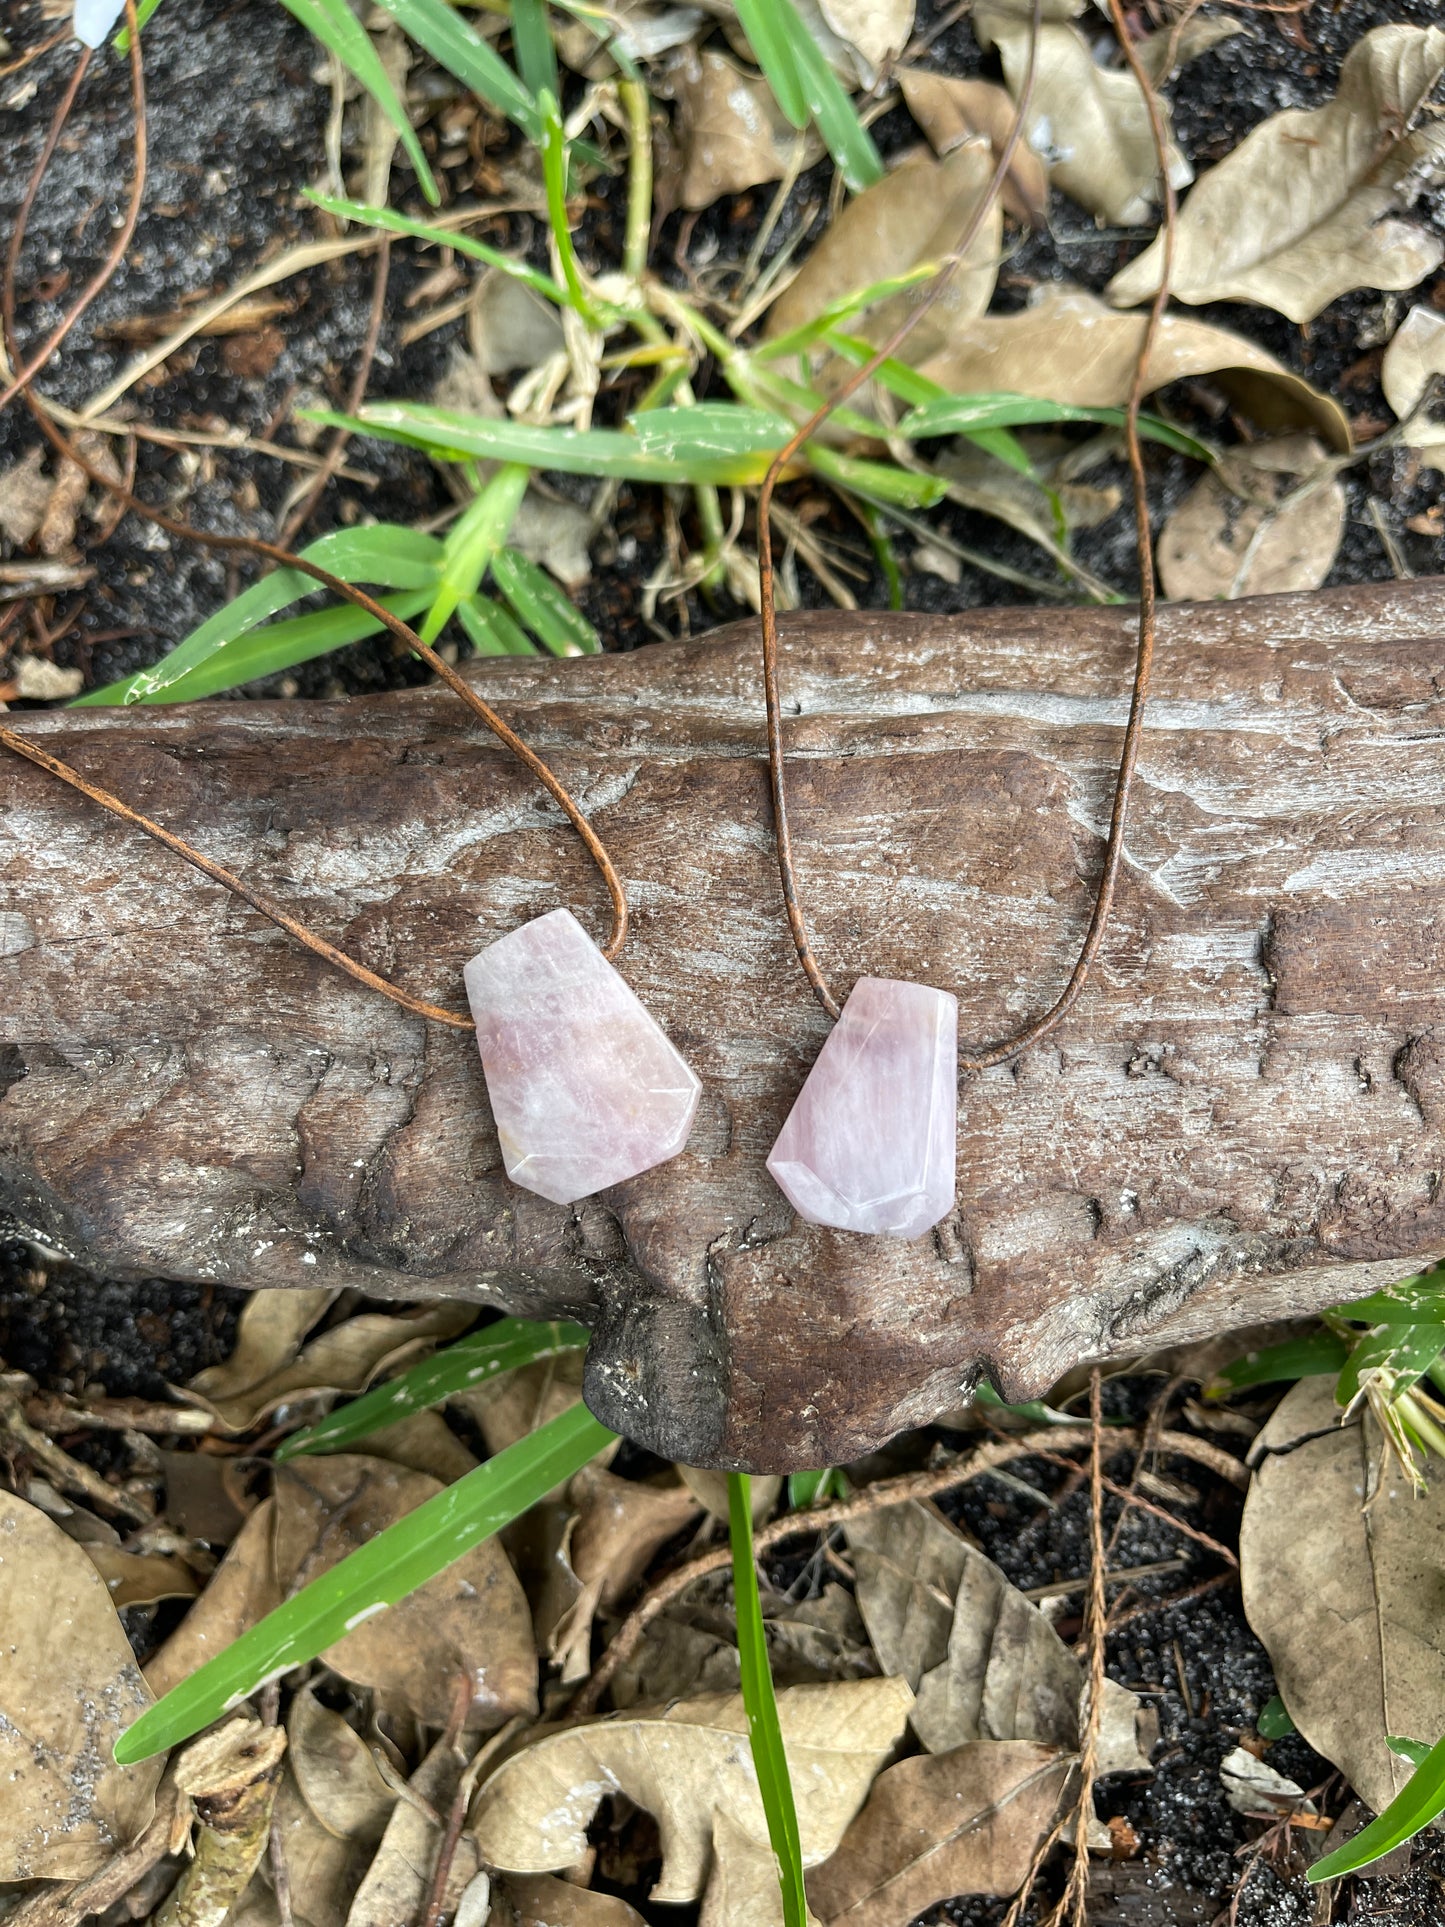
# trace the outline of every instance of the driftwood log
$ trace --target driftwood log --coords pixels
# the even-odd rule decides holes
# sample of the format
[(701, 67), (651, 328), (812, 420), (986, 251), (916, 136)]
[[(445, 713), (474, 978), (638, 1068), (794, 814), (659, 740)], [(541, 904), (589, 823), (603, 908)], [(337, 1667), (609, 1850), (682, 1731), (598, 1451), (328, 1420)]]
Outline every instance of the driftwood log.
[[(957, 1212), (911, 1244), (821, 1231), (799, 1223), (764, 1171), (765, 1154), (826, 1031), (791, 952), (773, 869), (753, 626), (586, 663), (477, 666), (477, 681), (586, 802), (628, 878), (635, 919), (623, 970), (702, 1076), (706, 1096), (686, 1155), (611, 1193), (562, 1210), (505, 1182), (471, 1039), (421, 1022), (321, 965), (224, 891), (13, 756), (0, 760), (0, 1204), (47, 1242), (111, 1276), (157, 1274), (251, 1286), (336, 1285), (394, 1297), (446, 1294), (589, 1323), (588, 1400), (606, 1421), (671, 1458), (771, 1470), (841, 1461), (960, 1402), (983, 1372), (1010, 1397), (1037, 1394), (1068, 1367), (1345, 1299), (1445, 1252), (1445, 581), (1167, 609), (1117, 916), (1085, 999), (1047, 1046), (962, 1088)], [(1066, 978), (1089, 913), (1132, 659), (1133, 612), (1017, 609), (956, 618), (815, 614), (784, 623), (796, 837), (819, 953), (842, 990), (860, 973), (921, 978), (958, 990), (963, 1042), (987, 1042), (1050, 1002)], [(272, 891), (334, 941), (418, 994), (460, 1006), (462, 962), (486, 941), (560, 903), (606, 929), (598, 877), (559, 814), (443, 690), (360, 699), (26, 715), (22, 726), (54, 751)]]

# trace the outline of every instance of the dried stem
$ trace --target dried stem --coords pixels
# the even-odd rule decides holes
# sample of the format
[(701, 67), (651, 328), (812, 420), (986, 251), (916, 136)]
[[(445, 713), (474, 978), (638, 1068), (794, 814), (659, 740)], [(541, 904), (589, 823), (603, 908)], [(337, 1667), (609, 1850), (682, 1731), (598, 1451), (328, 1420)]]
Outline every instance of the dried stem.
[[(758, 1554), (797, 1535), (821, 1533), (888, 1506), (935, 1497), (1022, 1457), (1046, 1454), (1063, 1446), (1057, 1426), (991, 1439), (947, 1465), (874, 1483), (845, 1500), (800, 1512), (790, 1512), (760, 1528), (755, 1538)], [(698, 1556), (666, 1575), (644, 1597), (619, 1628), (571, 1706), (575, 1717), (594, 1712), (618, 1670), (638, 1647), (648, 1626), (666, 1607), (696, 1581), (730, 1565), (731, 1551), (725, 1547)], [(1240, 1463), (1210, 1444), (1183, 1433), (1166, 1432), (1158, 1440), (1158, 1450), (1205, 1465), (1237, 1485), (1249, 1477)], [(1109, 1428), (1104, 1435), (1111, 1450), (1138, 1449), (1142, 1437), (1136, 1428)]]
[(1100, 1368), (1093, 1367), (1090, 1384), (1090, 1578), (1085, 1631), (1088, 1668), (1088, 1683), (1080, 1734), (1079, 1778), (1076, 1793), (1074, 1855), (1067, 1884), (1055, 1917), (1061, 1921), (1067, 1911), (1074, 1927), (1085, 1927), (1089, 1870), (1089, 1835), (1098, 1758), (1098, 1745), (1105, 1678), (1105, 1640), (1107, 1627), (1106, 1566), (1102, 1513), (1104, 1483), (1102, 1470), (1104, 1429), (1102, 1420)]

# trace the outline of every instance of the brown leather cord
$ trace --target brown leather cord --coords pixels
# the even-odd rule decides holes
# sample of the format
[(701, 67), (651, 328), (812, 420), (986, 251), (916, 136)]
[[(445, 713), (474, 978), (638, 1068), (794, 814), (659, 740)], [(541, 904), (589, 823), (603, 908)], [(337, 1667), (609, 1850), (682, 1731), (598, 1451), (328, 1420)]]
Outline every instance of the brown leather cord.
[[(1088, 929), (1065, 989), (1045, 1013), (1000, 1043), (959, 1057), (960, 1070), (972, 1073), (1004, 1062), (1046, 1037), (1070, 1010), (1082, 992), (1105, 935), (1122, 865), (1126, 819), (1137, 763), (1155, 644), (1155, 596), (1147, 495), (1137, 423), (1145, 373), (1168, 289), (1175, 206), (1155, 96), (1133, 53), (1116, 0), (1110, 0), (1126, 58), (1144, 90), (1158, 151), (1165, 213), (1166, 263), (1164, 278), (1149, 317), (1129, 401), (1125, 430), (1134, 489), (1141, 580), (1137, 652), (1129, 715), (1120, 757), (1103, 868)], [(778, 864), (784, 904), (801, 966), (819, 1002), (834, 1020), (841, 1012), (814, 952), (795, 871), (786, 802), (770, 516), (774, 489), (785, 466), (837, 407), (850, 398), (898, 348), (936, 301), (963, 261), (1002, 187), (1022, 132), (1032, 93), (1042, 12), (1041, 0), (1033, 0), (1028, 63), (1013, 123), (989, 185), (958, 246), (943, 264), (923, 299), (868, 361), (856, 370), (776, 454), (761, 487), (758, 515), (759, 571), (768, 752)]]
[(472, 1021), (399, 989), (313, 932), (268, 896), (170, 831), (13, 730), (0, 725), (0, 743), (129, 824), (146, 832), (208, 876), (241, 898), (323, 960), (415, 1014), (457, 1029), (471, 1030)]
[[(430, 667), (558, 803), (599, 869), (611, 900), (612, 926), (603, 954), (610, 962), (620, 952), (628, 930), (626, 891), (604, 844), (559, 778), (468, 683), (403, 621), (368, 594), (299, 555), (256, 538), (208, 533), (152, 508), (112, 478), (69, 441), (29, 389), (30, 373), (23, 371), (12, 386), (23, 395), (34, 419), (57, 452), (128, 509), (177, 537), (219, 550), (252, 553), (299, 572), (364, 610)], [(316, 954), (409, 1010), (458, 1028), (470, 1028), (470, 1021), (403, 992), (343, 953), (183, 839), (128, 806), (7, 727), (0, 727), (0, 743), (47, 771), (129, 823), (146, 831), (193, 865), (234, 892)], [(6, 259), (0, 306), (8, 354), (15, 358), (15, 272), (28, 216), (65, 117), (58, 113), (21, 207)], [(144, 180), (145, 100), (134, 0), (126, 0), (132, 51), (131, 72), (137, 131), (137, 177), (133, 197), (138, 207)], [(79, 83), (74, 78), (62, 105), (67, 113)]]

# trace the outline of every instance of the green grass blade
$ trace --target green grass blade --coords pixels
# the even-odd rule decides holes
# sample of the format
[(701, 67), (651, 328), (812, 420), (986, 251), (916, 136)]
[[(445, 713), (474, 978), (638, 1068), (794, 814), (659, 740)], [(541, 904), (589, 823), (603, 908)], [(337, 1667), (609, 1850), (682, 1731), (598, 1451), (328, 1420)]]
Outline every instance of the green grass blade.
[(474, 595), (459, 606), (458, 616), (477, 654), (488, 657), (507, 656), (531, 656), (540, 652), (504, 608), (486, 596)]
[(469, 89), (517, 126), (535, 143), (541, 138), (541, 123), (534, 92), (524, 84), (484, 37), (477, 33), (456, 8), (442, 0), (378, 0), (405, 32)]
[(751, 1749), (771, 1843), (778, 1866), (785, 1927), (807, 1927), (808, 1919), (798, 1821), (769, 1662), (754, 1558), (750, 1481), (746, 1474), (728, 1474), (729, 1512), (741, 1686), (748, 1722)]
[[(71, 706), (104, 706), (129, 703), (160, 704), (208, 698), (286, 670), (376, 633), (384, 626), (362, 609), (346, 604), (266, 625), (238, 638), (192, 670), (184, 673), (161, 690), (132, 697), (130, 693), (143, 678), (135, 675), (79, 697)], [(408, 622), (429, 606), (432, 598), (429, 590), (377, 599), (395, 615)]]
[(819, 1469), (795, 1472), (788, 1476), (788, 1503), (791, 1510), (806, 1510), (818, 1502), (819, 1498), (831, 1476), (832, 1467), (824, 1467)]
[(445, 539), (443, 564), (436, 592), (421, 632), (422, 640), (431, 644), (462, 601), (474, 595), (510, 529), (528, 485), (530, 471), (522, 465), (503, 464), (465, 510)]
[(376, 1431), (521, 1366), (587, 1345), (588, 1333), (585, 1327), (561, 1321), (547, 1322), (506, 1317), (426, 1358), (404, 1373), (347, 1402), (316, 1425), (282, 1442), (273, 1455), (278, 1462), (311, 1454), (342, 1451)]
[(1307, 1881), (1314, 1884), (1358, 1871), (1410, 1839), (1445, 1812), (1445, 1737), (1424, 1756), (1407, 1784), (1383, 1812), (1342, 1847), (1320, 1859), (1307, 1870)]
[(366, 30), (362, 27), (345, 0), (282, 0), (282, 4), (329, 50), (377, 102), (403, 144), (427, 200), (437, 206), (441, 198), (418, 137)]
[(1336, 1395), (1339, 1405), (1348, 1407), (1360, 1393), (1362, 1380), (1367, 1373), (1379, 1373), (1388, 1383), (1390, 1399), (1411, 1388), (1445, 1350), (1445, 1324), (1425, 1323), (1414, 1325), (1390, 1325), (1362, 1337), (1351, 1351), (1340, 1374)]
[(1389, 1748), (1417, 1768), (1425, 1763), (1430, 1751), (1428, 1744), (1403, 1737), (1386, 1735), (1386, 1743)]
[(1225, 1367), (1202, 1387), (1203, 1396), (1221, 1400), (1234, 1392), (1253, 1386), (1339, 1373), (1349, 1355), (1349, 1344), (1331, 1332), (1322, 1331), (1304, 1338), (1290, 1340), (1246, 1354)]
[(1297, 1729), (1280, 1695), (1276, 1692), (1261, 1710), (1256, 1721), (1257, 1732), (1266, 1740), (1273, 1741), (1295, 1733)]
[(1410, 1277), (1359, 1300), (1336, 1308), (1338, 1316), (1371, 1325), (1434, 1322), (1445, 1323), (1445, 1276), (1437, 1270)]
[(1087, 1416), (1071, 1414), (1037, 1400), (1013, 1404), (1007, 1403), (988, 1381), (982, 1381), (974, 1390), (974, 1403), (981, 1408), (1003, 1411), (1027, 1420), (1033, 1424), (1076, 1425), (1089, 1423)]
[[(137, 27), (142, 30), (160, 6), (162, 0), (140, 0), (137, 9)], [(130, 49), (130, 35), (128, 26), (122, 25), (116, 35), (113, 43), (117, 51), (122, 54), (128, 54)]]
[(493, 580), (519, 622), (536, 634), (550, 652), (561, 657), (600, 653), (601, 641), (588, 619), (541, 569), (514, 549), (501, 549), (492, 562)]
[[(1029, 396), (1002, 393), (979, 396), (941, 398), (917, 406), (899, 422), (898, 433), (911, 440), (956, 433), (977, 436), (981, 430), (1074, 422), (1088, 422), (1123, 428), (1127, 411), (1116, 408), (1072, 406)], [(1204, 462), (1213, 462), (1213, 454), (1206, 444), (1156, 417), (1140, 414), (1139, 435)]]
[(730, 402), (702, 402), (638, 412), (629, 417), (629, 429), (639, 448), (689, 472), (697, 466), (729, 461), (762, 452), (770, 456), (792, 434), (792, 423), (772, 411)]
[(406, 1597), (483, 1540), (495, 1534), (583, 1466), (615, 1437), (579, 1403), (438, 1493), (317, 1578), (176, 1687), (130, 1726), (115, 1745), (115, 1758), (122, 1766), (144, 1759), (188, 1740), (266, 1683), (318, 1656), (361, 1622)]
[(737, 415), (751, 417), (751, 433), (741, 423), (732, 444), (719, 451), (716, 417), (729, 404), (657, 412), (678, 416), (662, 435), (653, 423), (641, 435), (606, 429), (578, 430), (466, 415), (428, 405), (400, 402), (369, 403), (354, 417), (327, 411), (306, 411), (306, 419), (412, 445), (449, 460), (475, 459), (520, 462), (536, 469), (647, 482), (712, 482), (729, 487), (761, 483), (773, 453), (791, 431), (788, 424), (760, 410), (737, 409)]
[(309, 189), (304, 192), (315, 205), (343, 219), (446, 247), (498, 269), (523, 283), (544, 298), (561, 307), (568, 304), (567, 291), (553, 277), (458, 230), (440, 227), (392, 210), (327, 195)]
[(827, 305), (810, 320), (757, 346), (751, 353), (756, 361), (769, 362), (801, 354), (835, 329), (867, 308), (928, 281), (938, 272), (939, 262), (922, 262), (900, 274), (876, 281)]
[(876, 506), (915, 509), (932, 507), (947, 494), (947, 479), (928, 472), (905, 470), (890, 464), (841, 455), (819, 443), (807, 444), (807, 460), (819, 475)]
[(764, 0), (779, 16), (791, 41), (795, 70), (817, 130), (849, 188), (857, 193), (883, 179), (885, 169), (878, 149), (857, 114), (851, 98), (834, 73), (821, 49), (789, 0)]
[(583, 283), (572, 239), (567, 207), (567, 147), (558, 98), (552, 89), (544, 89), (538, 97), (542, 128), (540, 147), (549, 225), (562, 269), (570, 305), (592, 325), (596, 323), (595, 309)]
[(736, 12), (753, 53), (782, 111), (793, 127), (800, 131), (807, 127), (810, 113), (808, 96), (795, 59), (788, 21), (774, 0), (736, 0)]
[(561, 91), (554, 43), (542, 0), (512, 0), (511, 12), (513, 44), (519, 70), (534, 99), (539, 101), (544, 90), (559, 101)]
[[(132, 679), (126, 703), (150, 700), (270, 616), (318, 589), (314, 579), (288, 566), (275, 569), (208, 619), (157, 663)], [(334, 532), (309, 545), (301, 554), (340, 578), (394, 589), (433, 588), (439, 577), (443, 548), (435, 538), (398, 525), (378, 524), (367, 528)]]

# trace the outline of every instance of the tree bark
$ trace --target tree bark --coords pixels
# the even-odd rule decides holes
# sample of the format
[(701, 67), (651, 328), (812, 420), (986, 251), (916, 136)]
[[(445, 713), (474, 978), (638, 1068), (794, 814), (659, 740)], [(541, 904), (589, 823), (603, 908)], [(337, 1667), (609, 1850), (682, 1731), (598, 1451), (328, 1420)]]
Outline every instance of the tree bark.
[[(1167, 609), (1116, 914), (1084, 1000), (1044, 1047), (961, 1088), (958, 1208), (932, 1235), (906, 1244), (804, 1226), (769, 1180), (763, 1161), (827, 1029), (792, 954), (773, 863), (754, 625), (585, 663), (487, 662), (469, 673), (582, 799), (628, 879), (635, 920), (621, 968), (703, 1079), (706, 1095), (684, 1156), (569, 1210), (512, 1187), (502, 1174), (475, 1047), (330, 971), (225, 892), (17, 757), (0, 761), (0, 1199), (21, 1224), (93, 1269), (261, 1286), (338, 1285), (386, 1296), (450, 1295), (589, 1323), (588, 1399), (604, 1420), (671, 1458), (766, 1471), (845, 1460), (963, 1399), (983, 1373), (1008, 1397), (1037, 1394), (1069, 1366), (1347, 1299), (1445, 1254), (1445, 581)], [(797, 857), (819, 956), (840, 994), (861, 974), (921, 979), (957, 990), (964, 1043), (991, 1041), (1054, 1000), (1082, 940), (1099, 866), (1133, 652), (1133, 611), (1012, 609), (955, 617), (817, 613), (785, 621), (783, 668)], [(461, 1008), (462, 962), (522, 920), (568, 904), (601, 936), (607, 909), (596, 873), (557, 810), (442, 689), (361, 699), (25, 714), (28, 734), (279, 897), (333, 941), (417, 994)]]

